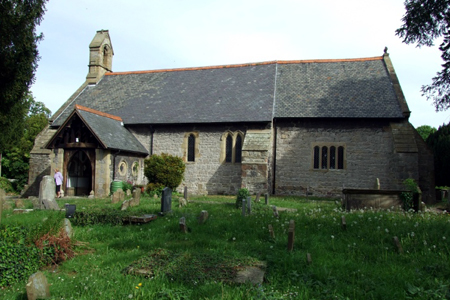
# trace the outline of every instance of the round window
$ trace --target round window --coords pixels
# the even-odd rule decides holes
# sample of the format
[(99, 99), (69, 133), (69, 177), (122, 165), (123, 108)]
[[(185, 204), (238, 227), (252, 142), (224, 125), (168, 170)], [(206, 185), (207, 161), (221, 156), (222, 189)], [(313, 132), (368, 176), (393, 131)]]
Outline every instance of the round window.
[(119, 164), (118, 169), (119, 169), (119, 173), (121, 176), (125, 176), (127, 172), (128, 167), (126, 162), (125, 161), (121, 161)]
[(139, 176), (138, 175), (139, 167), (139, 163), (140, 162), (137, 161), (133, 162), (132, 167), (132, 175), (135, 177)]

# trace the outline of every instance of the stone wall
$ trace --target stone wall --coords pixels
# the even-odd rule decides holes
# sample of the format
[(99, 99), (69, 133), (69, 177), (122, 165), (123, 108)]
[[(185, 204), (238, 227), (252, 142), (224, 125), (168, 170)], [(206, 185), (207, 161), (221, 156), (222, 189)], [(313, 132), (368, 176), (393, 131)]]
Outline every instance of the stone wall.
[[(381, 189), (402, 189), (402, 181), (407, 178), (418, 180), (418, 153), (411, 152), (405, 153), (395, 153), (394, 148), (394, 143), (392, 131), (389, 121), (377, 120), (321, 120), (306, 120), (294, 122), (278, 121), (276, 128), (276, 156), (275, 193), (287, 195), (305, 195), (307, 191), (317, 196), (340, 196), (343, 188), (373, 189), (377, 178), (379, 178), (381, 185)], [(313, 146), (322, 144), (329, 145), (344, 145), (345, 150), (344, 161), (344, 169), (313, 169)]]
[[(186, 185), (189, 193), (201, 195), (212, 194), (236, 194), (241, 186), (241, 163), (225, 163), (221, 161), (221, 153), (224, 141), (221, 139), (226, 131), (233, 132), (240, 131), (244, 133), (250, 128), (264, 128), (267, 124), (257, 125), (244, 125), (239, 126), (229, 125), (208, 125), (204, 125), (156, 126), (153, 129), (153, 148), (151, 151), (151, 132), (150, 128), (144, 127), (134, 127), (129, 129), (147, 149), (155, 154), (166, 153), (184, 158), (186, 165), (185, 175), (182, 184), (177, 188), (181, 192)], [(186, 137), (188, 133), (194, 133), (197, 137), (197, 145), (195, 162), (186, 162)]]

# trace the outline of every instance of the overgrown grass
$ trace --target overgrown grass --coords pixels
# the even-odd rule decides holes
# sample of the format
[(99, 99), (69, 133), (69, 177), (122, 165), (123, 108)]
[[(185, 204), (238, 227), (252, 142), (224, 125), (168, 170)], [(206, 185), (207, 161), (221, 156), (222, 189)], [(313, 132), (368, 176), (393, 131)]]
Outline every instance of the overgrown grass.
[[(113, 226), (101, 224), (75, 227), (75, 240), (85, 243), (76, 248), (79, 255), (55, 268), (48, 268), (45, 273), (51, 285), (50, 290), (53, 299), (450, 299), (450, 216), (441, 212), (410, 213), (369, 210), (347, 212), (341, 210), (335, 202), (291, 197), (271, 197), (268, 204), (298, 209), (296, 212), (281, 212), (279, 218), (274, 217), (271, 208), (264, 205), (263, 195), (260, 203), (252, 205), (252, 215), (242, 218), (242, 211), (234, 206), (235, 196), (194, 197), (195, 203), (189, 203), (187, 207), (178, 208), (175, 198), (172, 204), (173, 212), (147, 224), (139, 225)], [(263, 285), (254, 286), (250, 284), (231, 284), (203, 277), (201, 281), (193, 279), (204, 274), (193, 259), (191, 266), (184, 261), (175, 277), (170, 272), (144, 277), (124, 274), (123, 269), (145, 258), (156, 249), (162, 249), (198, 259), (200, 254), (212, 261), (218, 261), (222, 258), (239, 260), (251, 258), (268, 263)], [(119, 209), (119, 204), (111, 205), (110, 200), (64, 199), (59, 201), (61, 207), (68, 203), (77, 205), (77, 211), (87, 211), (108, 207)], [(35, 212), (25, 215), (12, 215), (10, 210), (3, 213), (2, 223), (14, 224), (40, 222), (48, 212)], [(2, 299), (26, 299), (25, 282), (20, 282), (0, 292)], [(131, 208), (133, 213), (158, 213), (160, 209), (159, 199), (143, 198), (140, 206)], [(290, 219), (295, 221), (295, 243), (293, 252), (287, 252), (287, 233)], [(197, 218), (202, 210), (209, 211), (209, 218), (205, 224), (199, 224)], [(187, 234), (179, 231), (179, 220), (183, 216), (190, 230)], [(398, 236), (404, 250), (401, 255), (392, 240), (393, 236)], [(275, 238), (271, 238), (268, 231), (269, 223), (274, 227)], [(346, 231), (341, 226), (342, 215), (347, 221)], [(306, 261), (307, 252), (311, 254), (312, 264)]]

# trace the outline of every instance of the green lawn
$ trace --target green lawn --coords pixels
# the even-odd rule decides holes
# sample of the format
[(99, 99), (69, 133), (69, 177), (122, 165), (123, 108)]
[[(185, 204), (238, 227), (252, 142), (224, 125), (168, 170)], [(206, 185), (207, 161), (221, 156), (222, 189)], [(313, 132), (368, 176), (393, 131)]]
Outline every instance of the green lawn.
[[(79, 242), (76, 258), (43, 270), (49, 281), (52, 299), (450, 299), (450, 216), (441, 212), (409, 213), (370, 210), (345, 212), (333, 201), (316, 200), (294, 197), (270, 197), (270, 205), (297, 209), (297, 212), (281, 212), (278, 219), (273, 216), (272, 209), (264, 204), (264, 196), (259, 204), (253, 203), (251, 216), (242, 217), (242, 210), (234, 208), (235, 197), (210, 196), (206, 197), (193, 197), (187, 207), (179, 208), (175, 196), (172, 205), (173, 212), (146, 224), (118, 226), (99, 224), (74, 227), (74, 240)], [(250, 265), (256, 261), (264, 261), (267, 265), (265, 280), (261, 285), (243, 284), (231, 284), (223, 280), (226, 266), (236, 269), (243, 265)], [(133, 263), (160, 263), (154, 257), (155, 252), (172, 253), (166, 257), (166, 266), (145, 277), (127, 274), (123, 271)], [(110, 199), (58, 199), (61, 208), (66, 203), (77, 204), (77, 211), (89, 212), (106, 208), (118, 210), (121, 204), (110, 204)], [(13, 215), (11, 209), (3, 212), (2, 225), (25, 226), (40, 221), (54, 212), (38, 211), (22, 215)], [(25, 280), (0, 291), (0, 299), (26, 299)], [(140, 206), (131, 208), (134, 214), (158, 213), (160, 209), (159, 199), (143, 197)], [(295, 243), (293, 252), (287, 252), (288, 228), (290, 219), (295, 221)], [(209, 218), (205, 224), (199, 224), (197, 218), (202, 210), (209, 211)], [(178, 220), (184, 216), (190, 232), (181, 233)], [(402, 244), (403, 254), (399, 253), (393, 241), (396, 235)], [(275, 238), (269, 237), (268, 224), (274, 227)], [(342, 215), (347, 221), (346, 231), (341, 226)], [(312, 257), (312, 264), (306, 261), (307, 252)]]

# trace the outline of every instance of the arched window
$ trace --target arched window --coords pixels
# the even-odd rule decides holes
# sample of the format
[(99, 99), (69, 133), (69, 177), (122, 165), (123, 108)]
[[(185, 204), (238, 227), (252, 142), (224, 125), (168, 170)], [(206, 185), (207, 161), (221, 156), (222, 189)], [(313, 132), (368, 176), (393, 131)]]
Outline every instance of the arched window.
[(238, 134), (236, 138), (235, 147), (235, 162), (237, 163), (241, 163), (242, 161), (242, 138), (240, 134)]
[(229, 134), (228, 133), (226, 140), (226, 147), (225, 149), (226, 153), (225, 162), (229, 162), (228, 163), (232, 162), (232, 157), (233, 141), (232, 136)]
[(335, 169), (336, 163), (336, 148), (335, 146), (331, 146), (330, 149), (330, 164), (329, 168), (331, 169)]
[(187, 157), (187, 161), (192, 162), (196, 161), (195, 160), (195, 136), (192, 134), (190, 134), (188, 138), (188, 142)]
[(315, 145), (313, 148), (312, 159), (313, 169), (332, 170), (341, 169), (341, 170), (345, 168), (344, 155), (345, 150), (345, 146), (334, 145), (331, 143), (325, 143), (321, 145)]
[(344, 169), (344, 148), (345, 147), (342, 146), (338, 147), (338, 169)]
[(327, 169), (327, 167), (328, 159), (327, 161), (328, 155), (328, 150), (326, 146), (323, 146), (322, 149), (322, 161), (321, 163), (322, 169)]
[(314, 149), (314, 169), (319, 169), (320, 154), (320, 150), (319, 146), (315, 146)]

